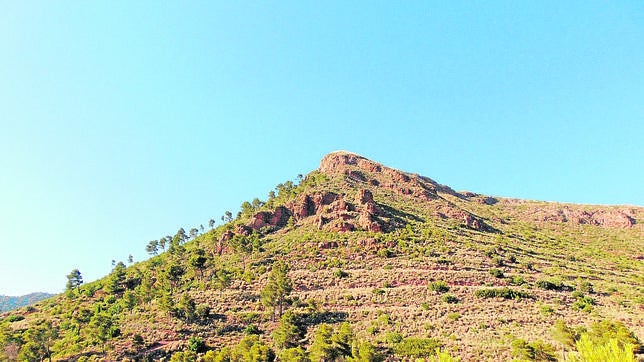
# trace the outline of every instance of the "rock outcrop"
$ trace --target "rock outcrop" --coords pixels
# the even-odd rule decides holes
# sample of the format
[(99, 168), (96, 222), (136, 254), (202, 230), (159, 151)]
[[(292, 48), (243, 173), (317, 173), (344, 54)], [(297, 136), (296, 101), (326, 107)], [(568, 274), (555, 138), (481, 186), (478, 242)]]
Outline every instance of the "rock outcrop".
[(634, 226), (637, 221), (631, 211), (627, 208), (601, 209), (579, 209), (573, 208), (567, 205), (563, 206), (551, 206), (547, 207), (533, 208), (530, 213), (533, 217), (533, 221), (548, 222), (554, 222), (569, 223), (579, 225), (592, 225), (615, 228), (628, 228)]
[(441, 185), (429, 178), (407, 173), (391, 168), (387, 167), (356, 154), (344, 151), (337, 151), (329, 154), (322, 159), (318, 170), (323, 173), (331, 175), (339, 174), (343, 174), (353, 181), (366, 183), (370, 185), (389, 189), (399, 194), (419, 198), (425, 200), (432, 200), (438, 197), (437, 193), (442, 192), (460, 196), (459, 194), (447, 186)]

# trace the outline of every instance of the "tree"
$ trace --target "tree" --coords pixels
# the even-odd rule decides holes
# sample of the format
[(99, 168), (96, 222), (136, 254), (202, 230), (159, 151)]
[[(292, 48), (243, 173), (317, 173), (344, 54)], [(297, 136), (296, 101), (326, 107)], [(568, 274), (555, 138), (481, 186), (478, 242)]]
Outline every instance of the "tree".
[(229, 361), (240, 362), (269, 362), (274, 361), (275, 355), (272, 349), (267, 345), (261, 341), (257, 335), (251, 335), (243, 338), (231, 352)]
[(322, 323), (316, 331), (314, 340), (310, 348), (310, 359), (313, 361), (333, 361), (340, 356), (334, 347), (331, 339), (333, 335), (333, 331), (332, 327), (325, 323)]
[(89, 323), (89, 327), (91, 331), (90, 336), (92, 336), (93, 342), (96, 345), (100, 345), (104, 353), (105, 350), (106, 342), (111, 338), (116, 337), (120, 335), (120, 330), (114, 323), (111, 317), (105, 312), (100, 311), (92, 316)]
[(250, 215), (253, 211), (253, 207), (250, 202), (246, 201), (244, 201), (241, 205), (240, 210), (241, 208), (241, 214), (247, 216), (245, 215)]
[(122, 300), (122, 304), (125, 309), (130, 312), (131, 312), (136, 305), (137, 301), (135, 293), (129, 290), (124, 293), (124, 294), (121, 300)]
[(165, 252), (166, 248), (166, 245), (169, 245), (172, 239), (170, 236), (166, 236), (161, 238), (160, 238), (158, 242), (160, 248), (164, 250)]
[(352, 356), (352, 347), (354, 340), (354, 336), (352, 328), (348, 322), (343, 322), (337, 332), (332, 336), (332, 340), (334, 344), (336, 349), (338, 350), (338, 354), (345, 356)]
[(252, 239), (249, 235), (248, 237), (243, 235), (236, 234), (230, 239), (229, 243), (232, 248), (237, 252), (241, 253), (242, 255), (243, 268), (246, 269), (246, 260), (247, 254), (250, 254), (253, 250), (253, 246)]
[(186, 234), (186, 230), (185, 232), (184, 228), (180, 228), (177, 232), (173, 238), (173, 243), (175, 242), (179, 245), (183, 244), (184, 242), (188, 240), (188, 236)]
[(153, 241), (149, 241), (148, 245), (146, 247), (146, 252), (151, 255), (157, 255), (158, 253), (159, 241), (155, 240), (151, 240)]
[(195, 317), (196, 308), (196, 304), (193, 298), (192, 298), (187, 294), (183, 294), (177, 304), (176, 312), (179, 317), (183, 318), (188, 321), (193, 321)]
[(189, 232), (190, 234), (190, 238), (194, 238), (198, 235), (199, 231), (197, 228), (191, 228)]
[(231, 221), (232, 221), (232, 213), (229, 211), (225, 211), (224, 215), (221, 218), (222, 222), (227, 223)]
[(106, 287), (106, 291), (111, 294), (116, 294), (121, 293), (124, 289), (125, 285), (126, 273), (126, 265), (122, 262), (118, 262), (112, 271), (112, 272), (108, 277)]
[(215, 224), (215, 220), (214, 219), (210, 219), (209, 222), (209, 226), (212, 230), (213, 229)]
[(284, 349), (280, 351), (279, 360), (283, 362), (308, 362), (312, 361), (306, 356), (306, 351), (301, 347), (297, 347), (295, 348), (290, 348)]
[(217, 270), (213, 277), (214, 280), (213, 280), (215, 288), (219, 290), (220, 292), (220, 297), (223, 293), (223, 290), (229, 287), (232, 282), (232, 277), (230, 272), (225, 269), (222, 268)]
[(280, 318), (282, 315), (283, 309), (286, 299), (293, 289), (293, 285), (292, 281), (288, 276), (289, 266), (279, 260), (278, 262), (274, 263), (270, 272), (268, 282), (265, 288), (261, 292), (261, 299), (263, 304), (268, 308), (272, 308), (273, 320), (274, 320), (276, 308), (278, 309)]
[(306, 334), (306, 328), (303, 324), (299, 315), (289, 310), (281, 317), (279, 326), (273, 333), (272, 337), (276, 347), (281, 349), (298, 347), (301, 343)]
[(180, 265), (176, 263), (173, 263), (168, 266), (166, 270), (165, 275), (166, 276), (168, 281), (170, 281), (172, 287), (174, 287), (180, 282), (181, 278), (185, 273), (185, 269)]
[(42, 361), (46, 358), (51, 362), (51, 348), (58, 337), (58, 329), (54, 327), (51, 321), (40, 321), (38, 324), (29, 329), (23, 334), (24, 344), (20, 350), (20, 360), (38, 361)]
[(182, 254), (184, 250), (184, 248), (182, 245), (188, 238), (184, 229), (180, 228), (177, 232), (174, 237), (172, 237), (169, 243), (169, 247), (168, 249), (170, 253), (175, 254)]
[(67, 279), (66, 290), (71, 292), (72, 290), (76, 289), (82, 285), (83, 283), (83, 279), (81, 274), (79, 270), (77, 269), (73, 269), (70, 274), (66, 275)]
[(265, 203), (257, 198), (254, 198), (252, 201), (252, 208), (256, 210), (263, 206)]
[(132, 255), (130, 255), (132, 254), (128, 255), (128, 262), (130, 265), (134, 263), (134, 259)]
[(189, 339), (188, 344), (188, 349), (193, 352), (198, 353), (202, 352), (206, 349), (206, 345), (205, 343), (202, 339), (198, 337), (193, 336)]
[(191, 257), (189, 261), (191, 266), (198, 270), (199, 272), (200, 280), (203, 276), (203, 270), (205, 267), (207, 260), (208, 260), (205, 255), (205, 251), (202, 249), (196, 249)]

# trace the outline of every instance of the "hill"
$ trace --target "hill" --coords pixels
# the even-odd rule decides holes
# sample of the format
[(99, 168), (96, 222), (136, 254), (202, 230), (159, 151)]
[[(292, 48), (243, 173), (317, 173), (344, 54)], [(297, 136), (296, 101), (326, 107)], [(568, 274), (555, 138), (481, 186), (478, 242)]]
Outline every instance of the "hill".
[(20, 296), (8, 296), (0, 295), (0, 312), (5, 312), (17, 308), (24, 306), (30, 305), (38, 301), (49, 298), (55, 295), (52, 294), (43, 293), (38, 292), (36, 293), (31, 293), (26, 295)]
[(25, 360), (144, 360), (149, 359), (223, 361), (307, 360), (392, 361), (437, 357), (467, 361), (546, 360), (575, 356), (585, 348), (597, 350), (615, 343), (614, 353), (637, 349), (644, 333), (643, 207), (577, 205), (502, 198), (456, 191), (429, 178), (396, 170), (349, 152), (334, 152), (323, 158), (318, 169), (299, 179), (278, 185), (265, 201), (244, 202), (236, 218), (227, 212), (224, 224), (204, 232), (194, 228), (144, 244), (152, 258), (129, 266), (118, 262), (111, 274), (96, 282), (83, 284), (71, 274), (68, 292), (31, 307), (4, 314), (0, 323), (0, 356)]

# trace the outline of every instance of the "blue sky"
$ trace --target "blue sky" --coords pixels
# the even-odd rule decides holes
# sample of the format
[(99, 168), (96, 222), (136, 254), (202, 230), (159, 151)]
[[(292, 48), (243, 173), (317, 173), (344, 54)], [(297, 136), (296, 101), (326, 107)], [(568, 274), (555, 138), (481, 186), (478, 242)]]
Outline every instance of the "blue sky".
[(454, 188), (501, 196), (593, 204), (644, 204), (644, 4), (640, 1), (598, 1), (344, 2), (64, 2), (33, 2), (6, 2), (0, 5), (0, 242), (0, 294), (16, 295), (34, 291), (61, 292), (70, 269), (79, 268), (87, 280), (94, 280), (110, 271), (112, 259), (125, 260), (129, 253), (141, 261), (147, 241), (206, 223), (229, 210), (236, 212), (242, 201), (264, 196), (277, 184), (315, 169), (323, 155), (336, 149), (350, 150), (393, 167), (425, 175)]

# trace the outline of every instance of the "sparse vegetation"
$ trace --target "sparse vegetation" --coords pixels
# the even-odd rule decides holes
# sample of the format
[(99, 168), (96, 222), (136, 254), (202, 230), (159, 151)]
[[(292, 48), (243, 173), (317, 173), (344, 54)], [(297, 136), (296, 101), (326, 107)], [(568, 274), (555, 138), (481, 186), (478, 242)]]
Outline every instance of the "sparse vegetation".
[[(563, 206), (538, 202), (498, 199), (492, 204), (478, 202), (480, 196), (467, 196), (439, 188), (428, 181), (412, 175), (348, 165), (347, 172), (325, 174), (318, 171), (278, 185), (265, 202), (257, 199), (243, 203), (236, 219), (230, 211), (223, 214), (221, 226), (210, 221), (210, 228), (188, 227), (142, 245), (151, 258), (128, 265), (115, 260), (110, 274), (98, 281), (83, 284), (81, 274), (71, 273), (66, 294), (0, 316), (0, 360), (129, 360), (161, 359), (177, 361), (314, 361), (322, 359), (352, 361), (415, 360), (443, 361), (466, 360), (547, 360), (564, 355), (570, 360), (589, 360), (589, 354), (628, 361), (641, 346), (637, 337), (644, 334), (644, 317), (641, 313), (644, 267), (634, 256), (644, 250), (641, 234), (643, 210), (634, 207), (632, 228), (608, 228), (600, 225), (545, 221), (540, 212)], [(359, 214), (373, 212), (361, 218), (377, 224), (358, 225)], [(586, 206), (566, 205), (569, 211), (585, 210)], [(400, 185), (407, 187), (402, 191), (379, 185)], [(605, 317), (618, 318), (623, 322), (601, 321)], [(613, 209), (598, 207), (604, 214)], [(580, 320), (587, 324), (570, 326)]]

